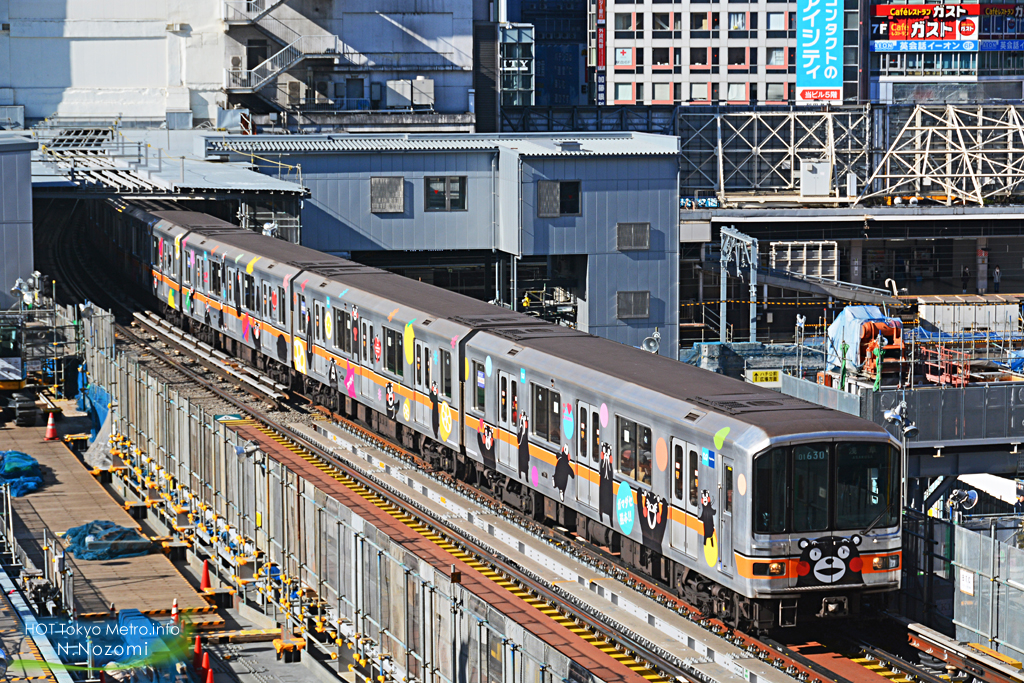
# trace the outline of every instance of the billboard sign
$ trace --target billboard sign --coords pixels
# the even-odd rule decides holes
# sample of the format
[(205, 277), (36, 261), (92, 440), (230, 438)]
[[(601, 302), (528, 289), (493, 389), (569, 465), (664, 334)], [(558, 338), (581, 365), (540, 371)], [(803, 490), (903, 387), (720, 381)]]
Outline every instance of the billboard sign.
[(596, 67), (598, 71), (604, 71), (606, 68), (606, 28), (603, 24), (597, 27), (597, 62)]
[(872, 41), (930, 41), (939, 42), (962, 41), (977, 41), (979, 29), (979, 15), (980, 5), (877, 5), (874, 10), (874, 16), (872, 22)]
[(842, 102), (842, 67), (843, 63), (842, 14), (839, 0), (797, 0), (797, 102)]

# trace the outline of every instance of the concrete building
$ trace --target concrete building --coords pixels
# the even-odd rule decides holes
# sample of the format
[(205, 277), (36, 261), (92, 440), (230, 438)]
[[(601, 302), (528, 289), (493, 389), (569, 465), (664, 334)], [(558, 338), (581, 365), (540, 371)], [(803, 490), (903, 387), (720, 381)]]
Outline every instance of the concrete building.
[(6, 309), (17, 304), (17, 299), (9, 292), (18, 278), (28, 278), (33, 270), (32, 186), (30, 156), (37, 147), (37, 143), (24, 137), (10, 136), (0, 136), (0, 252), (3, 256), (0, 260), (0, 309)]
[[(473, 21), (488, 18), (483, 0), (460, 0), (412, 9), (400, 1), (281, 0), (0, 0), (0, 106), (20, 107), (28, 122), (48, 117), (167, 121), (172, 129), (218, 120), (218, 108), (242, 107), (267, 116), (266, 123), (374, 130), (391, 128), (472, 131)], [(19, 118), (2, 109), (0, 119)]]
[(442, 285), (460, 288), (448, 278), (452, 270), (471, 263), (484, 263), (491, 284), (471, 293), (524, 309), (524, 297), (532, 311), (572, 312), (571, 319), (580, 329), (636, 346), (659, 329), (663, 354), (676, 355), (679, 290), (679, 138), (635, 133), (602, 133), (570, 135), (378, 136), (205, 136), (206, 156), (255, 155), (303, 167), (303, 183), (312, 191), (302, 210), (303, 245), (393, 269)]
[[(589, 55), (595, 104), (793, 104), (803, 97), (797, 92), (798, 2), (763, 0), (742, 4), (702, 1), (666, 2), (662, 0), (591, 0), (589, 6)], [(836, 2), (840, 21), (842, 102), (861, 103), (867, 96), (867, 73), (861, 66), (867, 32), (862, 30), (859, 0)]]

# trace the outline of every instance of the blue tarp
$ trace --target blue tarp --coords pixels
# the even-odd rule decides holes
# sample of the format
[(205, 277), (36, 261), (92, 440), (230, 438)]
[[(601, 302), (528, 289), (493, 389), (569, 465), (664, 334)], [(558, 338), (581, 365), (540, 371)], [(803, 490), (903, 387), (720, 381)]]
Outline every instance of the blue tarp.
[(1009, 367), (1014, 372), (1020, 372), (1024, 371), (1024, 350), (1017, 350), (1009, 352)]
[(38, 461), (33, 457), (25, 453), (17, 451), (0, 451), (0, 478), (9, 486), (12, 497), (19, 497), (37, 490), (42, 487), (42, 479)]
[(860, 367), (864, 361), (859, 357), (861, 332), (863, 323), (875, 321), (893, 321), (894, 319), (886, 315), (876, 306), (846, 306), (836, 317), (828, 329), (827, 356), (828, 369), (837, 370), (841, 367), (842, 359), (841, 347), (844, 340), (848, 346), (846, 353), (847, 367), (851, 369)]
[(64, 537), (71, 542), (67, 549), (75, 558), (85, 560), (104, 560), (145, 555), (149, 552), (153, 542), (143, 536), (134, 528), (121, 527), (110, 521), (98, 520), (68, 530)]
[(118, 660), (123, 664), (131, 664), (153, 666), (157, 668), (166, 669), (173, 666), (172, 651), (162, 635), (166, 631), (166, 627), (162, 626), (136, 609), (125, 609), (118, 612), (117, 627), (124, 641), (126, 655)]

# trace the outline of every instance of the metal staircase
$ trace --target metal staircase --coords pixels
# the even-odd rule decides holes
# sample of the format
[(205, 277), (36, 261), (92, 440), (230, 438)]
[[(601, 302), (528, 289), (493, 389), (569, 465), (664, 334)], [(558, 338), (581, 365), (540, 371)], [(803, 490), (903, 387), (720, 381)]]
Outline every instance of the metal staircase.
[(229, 26), (243, 25), (255, 27), (265, 35), (285, 47), (252, 69), (226, 69), (224, 88), (231, 93), (255, 93), (262, 89), (281, 74), (307, 58), (328, 58), (340, 55), (341, 43), (337, 36), (324, 34), (314, 35), (302, 35), (269, 13), (284, 3), (284, 0), (229, 0), (224, 3), (225, 23)]

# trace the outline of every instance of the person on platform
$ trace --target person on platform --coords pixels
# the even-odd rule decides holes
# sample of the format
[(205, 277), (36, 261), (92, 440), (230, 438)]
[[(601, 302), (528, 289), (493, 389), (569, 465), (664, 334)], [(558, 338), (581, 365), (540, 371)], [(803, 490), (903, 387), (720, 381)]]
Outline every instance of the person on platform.
[(994, 269), (993, 276), (993, 291), (998, 294), (1000, 290), (1001, 274), (1000, 268), (997, 264)]
[(965, 265), (962, 270), (961, 275), (962, 289), (962, 293), (965, 294), (967, 293), (967, 289), (970, 276), (969, 268)]

